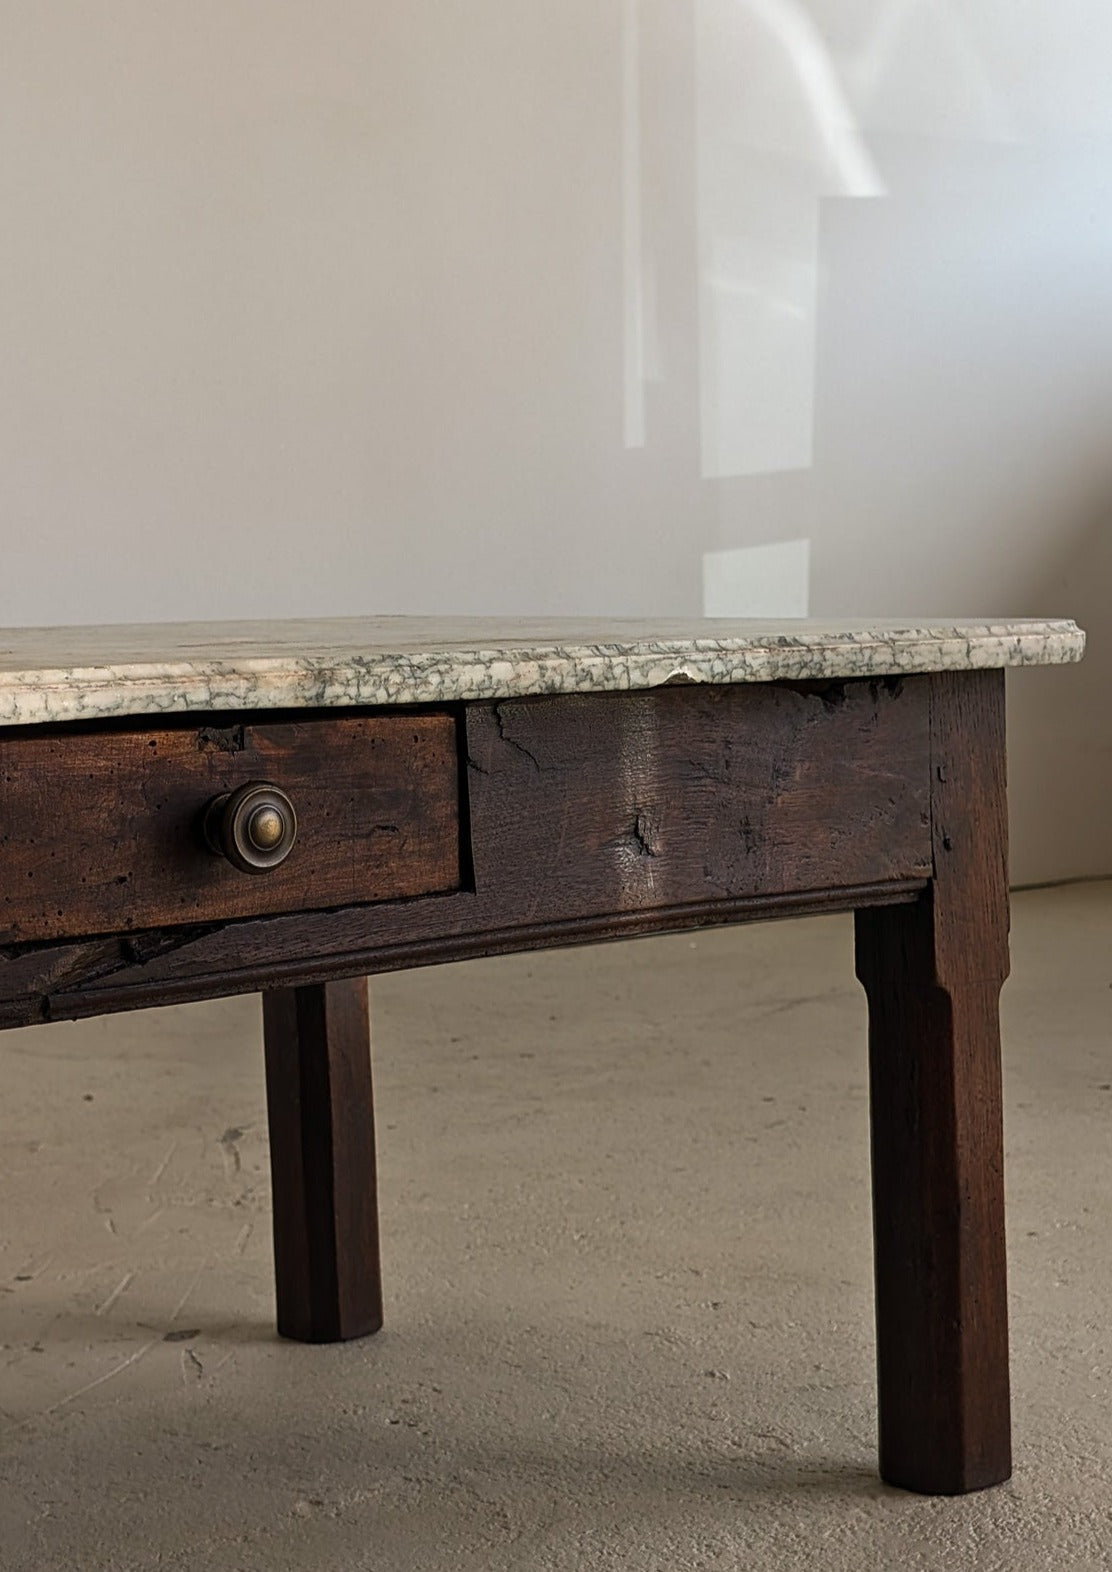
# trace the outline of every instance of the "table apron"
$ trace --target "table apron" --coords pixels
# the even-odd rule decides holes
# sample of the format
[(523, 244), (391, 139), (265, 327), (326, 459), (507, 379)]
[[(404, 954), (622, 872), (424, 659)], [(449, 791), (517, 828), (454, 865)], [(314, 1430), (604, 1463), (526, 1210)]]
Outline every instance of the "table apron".
[(459, 879), (449, 892), (312, 910), (313, 891), (306, 889), (301, 910), (224, 921), (154, 926), (132, 933), (76, 934), (0, 950), (0, 1024), (13, 1025), (468, 957), (914, 899), (932, 877), (930, 677), (897, 680), (714, 686), (680, 685), (651, 690), (470, 703), (454, 711), (459, 750)]

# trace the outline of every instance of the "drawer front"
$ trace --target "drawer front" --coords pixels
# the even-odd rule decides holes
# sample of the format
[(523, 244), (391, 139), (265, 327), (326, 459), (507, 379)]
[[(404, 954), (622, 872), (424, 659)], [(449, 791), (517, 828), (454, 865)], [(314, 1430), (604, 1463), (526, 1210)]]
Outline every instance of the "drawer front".
[[(456, 890), (460, 885), (459, 782), (456, 721), (452, 715), (394, 713), (250, 724), (176, 725), (0, 734), (0, 939), (8, 943), (345, 906)], [(212, 799), (259, 779), (281, 787), (297, 809), (297, 842), (284, 862), (262, 874), (244, 873), (207, 847), (202, 830), (203, 812)]]

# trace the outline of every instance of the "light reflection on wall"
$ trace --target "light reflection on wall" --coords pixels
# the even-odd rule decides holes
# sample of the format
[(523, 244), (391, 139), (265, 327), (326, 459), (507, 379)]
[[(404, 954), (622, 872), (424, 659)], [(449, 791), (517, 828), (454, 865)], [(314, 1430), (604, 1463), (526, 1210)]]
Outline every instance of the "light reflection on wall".
[(623, 437), (625, 448), (641, 448), (645, 441), (645, 273), (642, 230), (641, 115), (641, 68), (639, 0), (623, 0), (622, 31), (622, 227), (624, 306), (623, 325), (624, 365), (623, 402)]
[(701, 473), (709, 478), (803, 468), (812, 462), (819, 263), (819, 201), (824, 196), (874, 197), (885, 190), (813, 19), (797, 0), (696, 0), (697, 155), (696, 184), (698, 218)]

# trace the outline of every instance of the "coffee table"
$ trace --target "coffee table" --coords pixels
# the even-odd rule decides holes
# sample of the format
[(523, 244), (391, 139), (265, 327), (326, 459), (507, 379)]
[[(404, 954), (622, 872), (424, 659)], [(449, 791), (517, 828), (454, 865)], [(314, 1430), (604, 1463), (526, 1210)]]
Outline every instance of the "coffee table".
[(918, 1492), (961, 1493), (1005, 1480), (1011, 1473), (998, 998), (1009, 965), (1003, 668), (1079, 660), (1085, 637), (1068, 621), (885, 623), (541, 623), (391, 619), (17, 630), (0, 634), (0, 1025), (13, 1026), (256, 990), (263, 993), (278, 1322), (284, 1336), (326, 1342), (373, 1333), (382, 1322), (366, 975), (454, 959), (811, 912), (855, 910), (857, 972), (868, 995), (881, 1476)]

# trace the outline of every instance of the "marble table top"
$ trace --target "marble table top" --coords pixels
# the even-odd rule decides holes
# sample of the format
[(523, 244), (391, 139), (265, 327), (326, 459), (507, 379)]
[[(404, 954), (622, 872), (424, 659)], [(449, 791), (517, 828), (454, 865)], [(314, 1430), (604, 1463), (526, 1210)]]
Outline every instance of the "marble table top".
[(0, 630), (0, 724), (19, 725), (160, 713), (447, 702), (540, 694), (650, 688), (677, 680), (712, 684), (900, 675), (912, 673), (1069, 663), (1082, 658), (1085, 636), (1071, 621), (739, 621), (539, 620), (378, 617), (347, 619), (102, 626)]

